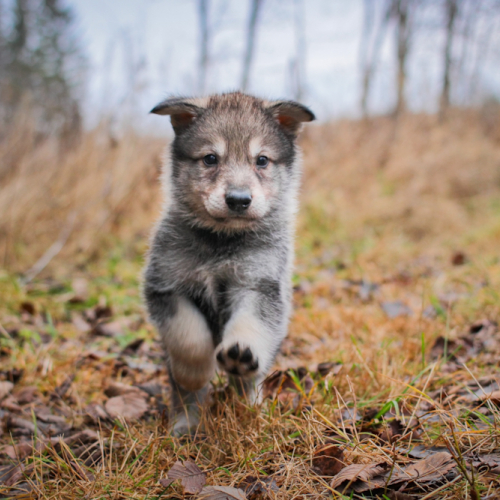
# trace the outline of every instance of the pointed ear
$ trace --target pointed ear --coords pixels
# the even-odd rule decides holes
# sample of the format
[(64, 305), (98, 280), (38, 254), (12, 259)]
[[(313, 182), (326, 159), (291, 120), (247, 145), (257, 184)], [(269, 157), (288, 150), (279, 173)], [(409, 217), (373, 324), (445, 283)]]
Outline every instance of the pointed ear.
[(305, 106), (294, 101), (276, 101), (272, 102), (268, 102), (266, 107), (275, 117), (280, 126), (287, 132), (295, 136), (297, 135), (303, 122), (309, 122), (315, 119), (315, 115)]
[(206, 99), (198, 98), (170, 98), (161, 102), (152, 109), (150, 113), (161, 115), (170, 115), (172, 125), (176, 134), (180, 133), (190, 125), (196, 118), (202, 114), (207, 104)]

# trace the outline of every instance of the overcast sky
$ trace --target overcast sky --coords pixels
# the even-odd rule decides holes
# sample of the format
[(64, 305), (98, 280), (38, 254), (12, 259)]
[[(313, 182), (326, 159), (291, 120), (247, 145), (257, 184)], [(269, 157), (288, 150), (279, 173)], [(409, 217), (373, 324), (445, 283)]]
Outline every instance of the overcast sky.
[[(68, 0), (76, 12), (81, 37), (89, 57), (89, 109), (132, 109), (137, 113), (146, 112), (162, 98), (170, 94), (192, 95), (197, 93), (199, 33), (198, 0)], [(297, 19), (304, 22), (306, 44), (305, 89), (303, 101), (312, 107), (321, 119), (359, 114), (360, 79), (359, 64), (359, 49), (363, 18), (363, 0), (264, 0), (257, 36), (256, 54), (251, 76), (250, 92), (269, 98), (294, 97), (290, 71), (297, 53)], [(246, 0), (211, 0), (209, 20), (211, 31), (209, 78), (207, 91), (224, 91), (237, 89), (241, 76), (246, 24), (250, 2)], [(413, 43), (407, 93), (410, 106), (414, 109), (436, 109), (443, 34), (431, 26)], [(393, 36), (389, 31), (382, 51), (370, 103), (372, 112), (389, 111), (395, 102), (395, 73)], [(499, 71), (487, 66), (485, 79), (492, 91), (500, 87)]]

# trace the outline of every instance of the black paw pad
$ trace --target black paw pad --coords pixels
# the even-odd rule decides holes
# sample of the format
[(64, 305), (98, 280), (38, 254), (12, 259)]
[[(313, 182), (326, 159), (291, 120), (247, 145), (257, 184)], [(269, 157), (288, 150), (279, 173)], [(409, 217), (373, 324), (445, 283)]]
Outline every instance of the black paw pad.
[(257, 358), (249, 347), (241, 349), (237, 342), (226, 349), (221, 349), (217, 354), (216, 358), (221, 367), (229, 373), (233, 375), (240, 376), (252, 375), (259, 367), (259, 363)]
[[(227, 352), (227, 356), (232, 359), (234, 360), (238, 359), (238, 358), (240, 354), (239, 346), (238, 344), (234, 344)], [(244, 352), (249, 351), (248, 347)], [(243, 360), (242, 357), (241, 360)], [(250, 355), (251, 357), (251, 352)]]

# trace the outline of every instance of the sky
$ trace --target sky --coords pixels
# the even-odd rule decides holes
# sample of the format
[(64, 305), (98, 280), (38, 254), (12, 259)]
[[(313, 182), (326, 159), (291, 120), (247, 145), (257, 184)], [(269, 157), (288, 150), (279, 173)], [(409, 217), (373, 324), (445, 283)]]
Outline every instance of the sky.
[[(139, 120), (158, 102), (169, 95), (196, 95), (198, 91), (199, 27), (198, 0), (68, 0), (76, 15), (78, 33), (89, 59), (88, 117), (90, 121), (106, 111), (117, 116), (129, 115)], [(320, 119), (359, 116), (360, 84), (360, 41), (363, 24), (363, 0), (264, 0), (257, 33), (255, 57), (251, 75), (249, 92), (268, 98), (294, 98), (292, 71), (297, 52), (297, 27), (303, 26), (305, 43), (304, 94), (302, 100), (313, 109)], [(241, 77), (245, 36), (250, 2), (246, 0), (210, 0), (209, 19), (210, 32), (208, 85), (207, 92), (237, 90)], [(431, 22), (440, 16), (428, 9), (425, 29), (420, 31), (412, 46), (407, 93), (410, 109), (431, 111), (436, 109), (441, 69), (441, 48), (444, 42), (441, 30), (435, 28)], [(383, 113), (391, 110), (395, 101), (395, 51), (393, 34), (390, 29), (382, 47), (369, 105), (371, 113)], [(485, 64), (485, 78), (490, 92), (500, 89), (500, 76), (494, 67)], [(380, 6), (380, 0), (373, 0), (375, 5)]]

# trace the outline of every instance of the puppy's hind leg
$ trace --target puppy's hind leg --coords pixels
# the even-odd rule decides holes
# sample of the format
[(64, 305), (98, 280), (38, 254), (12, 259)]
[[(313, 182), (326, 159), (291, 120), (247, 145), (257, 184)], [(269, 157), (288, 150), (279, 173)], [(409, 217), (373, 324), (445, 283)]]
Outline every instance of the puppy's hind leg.
[(190, 391), (183, 388), (176, 380), (172, 374), (171, 370), (169, 370), (171, 393), (171, 404), (169, 414), (172, 434), (179, 437), (184, 435), (193, 434), (199, 426), (200, 420), (200, 411), (202, 406), (206, 399), (208, 392), (208, 384), (196, 391)]
[[(215, 372), (215, 362), (213, 338), (205, 318), (196, 306), (188, 298), (162, 293), (146, 294), (151, 316), (158, 328), (167, 357), (172, 392), (171, 395), (170, 420), (173, 425), (172, 434), (181, 435), (195, 431), (199, 423), (200, 415), (200, 407), (205, 400), (208, 392), (208, 385)], [(153, 314), (161, 308), (158, 300), (162, 301), (165, 307), (168, 301), (168, 314), (162, 309), (162, 314)]]

